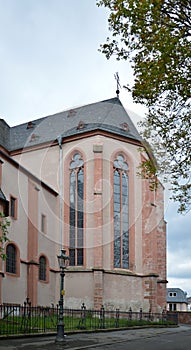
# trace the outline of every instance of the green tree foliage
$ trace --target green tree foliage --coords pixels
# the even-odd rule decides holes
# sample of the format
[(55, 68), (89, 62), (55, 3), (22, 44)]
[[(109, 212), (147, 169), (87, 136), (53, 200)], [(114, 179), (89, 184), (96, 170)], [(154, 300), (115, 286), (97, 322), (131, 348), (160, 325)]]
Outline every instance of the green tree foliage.
[(104, 6), (109, 9), (108, 25), (111, 35), (101, 47), (101, 51), (108, 59), (114, 54), (118, 60), (129, 60), (134, 70), (134, 83), (131, 90), (135, 102), (145, 104), (148, 108), (148, 112), (142, 124), (143, 128), (143, 138), (149, 140), (158, 162), (158, 171), (162, 172), (170, 179), (173, 199), (179, 202), (179, 212), (187, 211), (191, 204), (191, 149), (191, 0), (98, 0), (98, 6)]
[(8, 236), (8, 228), (10, 225), (10, 221), (8, 221), (6, 217), (0, 212), (0, 258), (5, 259), (6, 255), (4, 253), (4, 246), (3, 246), (5, 242), (9, 241)]

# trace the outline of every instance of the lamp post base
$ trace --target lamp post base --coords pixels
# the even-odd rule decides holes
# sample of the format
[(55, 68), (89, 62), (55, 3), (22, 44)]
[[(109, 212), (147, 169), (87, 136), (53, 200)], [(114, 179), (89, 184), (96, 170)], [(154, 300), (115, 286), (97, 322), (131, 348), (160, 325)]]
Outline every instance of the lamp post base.
[(57, 333), (55, 341), (55, 343), (60, 343), (65, 341), (64, 326), (63, 324), (58, 324), (57, 327)]

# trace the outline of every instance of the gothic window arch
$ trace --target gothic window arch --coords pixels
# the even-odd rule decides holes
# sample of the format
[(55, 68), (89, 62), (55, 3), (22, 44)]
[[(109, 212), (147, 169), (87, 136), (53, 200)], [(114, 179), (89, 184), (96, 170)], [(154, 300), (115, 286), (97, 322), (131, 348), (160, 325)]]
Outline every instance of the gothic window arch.
[(14, 244), (11, 243), (7, 245), (6, 252), (6, 272), (17, 275), (17, 250)]
[(47, 279), (47, 264), (46, 257), (44, 256), (40, 256), (39, 261), (39, 280), (42, 281), (46, 281)]
[(114, 231), (114, 268), (120, 268), (129, 269), (129, 191), (128, 170), (129, 168), (124, 156), (122, 154), (118, 154), (113, 163), (113, 176), (114, 190), (113, 197)]
[(69, 217), (70, 225), (69, 242), (69, 246), (70, 266), (79, 266), (83, 265), (84, 261), (84, 247), (83, 249), (84, 243), (84, 162), (80, 154), (76, 152), (73, 156), (72, 160), (70, 163), (70, 219)]

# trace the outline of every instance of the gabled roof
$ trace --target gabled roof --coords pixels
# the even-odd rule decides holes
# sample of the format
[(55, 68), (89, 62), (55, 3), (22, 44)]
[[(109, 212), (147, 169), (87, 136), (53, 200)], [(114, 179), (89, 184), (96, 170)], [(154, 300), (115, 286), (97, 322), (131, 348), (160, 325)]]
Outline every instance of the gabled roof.
[[(33, 180), (38, 186), (38, 184), (44, 188), (55, 196), (58, 196), (58, 192), (54, 189), (48, 184), (43, 181), (39, 178), (37, 177), (33, 174), (26, 168), (20, 164), (6, 153), (0, 150), (0, 156), (10, 164), (23, 173), (29, 178)], [(8, 202), (4, 194), (0, 187), (0, 200)]]
[(182, 290), (179, 288), (167, 288), (167, 302), (170, 303), (188, 303), (187, 300), (187, 293), (186, 293)]
[(110, 99), (95, 103), (72, 109), (42, 118), (31, 121), (33, 122), (26, 123), (10, 128), (10, 139), (9, 150), (12, 151), (41, 144), (48, 142), (54, 142), (58, 136), (66, 137), (80, 134), (97, 129), (109, 132), (129, 138), (137, 141), (141, 141), (141, 137), (119, 99), (117, 97)]

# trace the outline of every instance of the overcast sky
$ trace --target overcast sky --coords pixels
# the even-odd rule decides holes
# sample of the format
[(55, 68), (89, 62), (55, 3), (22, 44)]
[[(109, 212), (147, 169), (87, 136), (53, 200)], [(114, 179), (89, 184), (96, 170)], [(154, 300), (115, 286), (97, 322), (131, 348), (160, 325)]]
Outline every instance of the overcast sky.
[[(96, 0), (0, 0), (0, 116), (11, 126), (52, 114), (70, 108), (102, 100), (116, 96), (116, 82), (113, 75), (118, 72), (122, 86), (133, 82), (133, 72), (128, 62), (117, 62), (114, 57), (108, 61), (98, 50), (101, 43), (103, 43), (108, 34), (107, 25), (107, 10), (96, 7)], [(170, 203), (168, 194), (166, 191), (165, 218), (168, 223), (167, 227), (168, 263), (168, 287), (179, 287), (191, 295), (191, 238), (190, 231), (191, 223), (190, 212), (185, 216), (178, 215), (176, 205)], [(120, 96), (121, 101), (135, 123), (145, 114), (145, 107), (133, 103), (131, 96), (125, 89), (121, 89)]]

